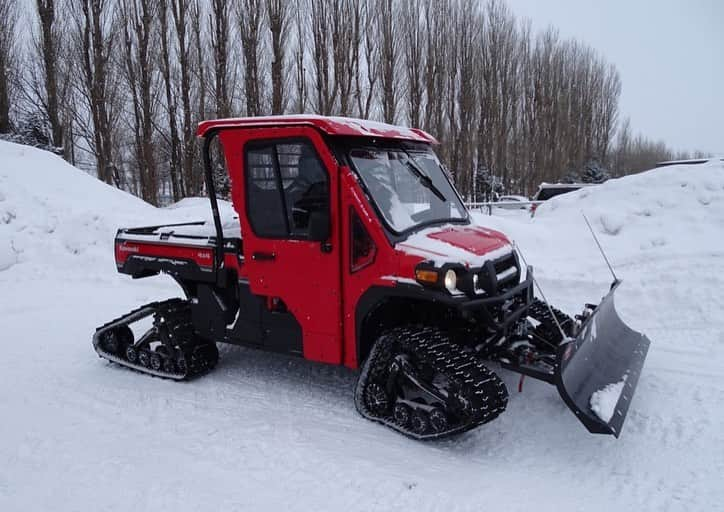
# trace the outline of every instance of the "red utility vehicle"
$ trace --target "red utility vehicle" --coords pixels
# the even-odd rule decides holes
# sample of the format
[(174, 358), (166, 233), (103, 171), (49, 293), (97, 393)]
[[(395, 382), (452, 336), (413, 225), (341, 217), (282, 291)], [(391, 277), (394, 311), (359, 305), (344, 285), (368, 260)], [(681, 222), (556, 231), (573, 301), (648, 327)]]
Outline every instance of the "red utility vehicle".
[[(571, 318), (534, 297), (532, 269), (523, 267), (510, 241), (501, 233), (473, 225), (459, 196), (433, 151), (436, 140), (423, 131), (361, 120), (313, 116), (284, 116), (207, 121), (200, 124), (198, 134), (203, 140), (206, 184), (215, 225), (201, 222), (118, 230), (115, 243), (117, 270), (137, 278), (166, 273), (177, 281), (187, 297), (148, 304), (98, 328), (92, 341), (99, 356), (145, 373), (180, 380), (206, 372), (218, 362), (217, 341), (300, 355), (315, 361), (361, 369), (354, 399), (360, 414), (417, 439), (437, 438), (469, 429), (496, 418), (505, 408), (508, 394), (502, 381), (484, 362), (554, 384), (569, 407), (591, 432), (619, 435), (650, 342), (624, 325), (614, 311), (613, 288), (598, 306), (587, 305), (582, 315)], [(213, 178), (212, 143), (222, 148), (239, 225), (221, 223)], [(617, 382), (622, 390), (606, 412), (596, 394), (609, 393)], [(147, 317), (151, 326), (136, 338), (131, 325)]]

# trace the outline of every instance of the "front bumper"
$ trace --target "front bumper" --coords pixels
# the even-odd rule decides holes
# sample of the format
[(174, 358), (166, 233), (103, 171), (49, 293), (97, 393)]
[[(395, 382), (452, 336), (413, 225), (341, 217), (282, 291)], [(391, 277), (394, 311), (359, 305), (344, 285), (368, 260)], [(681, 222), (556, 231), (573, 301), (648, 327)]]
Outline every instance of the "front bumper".
[(502, 288), (497, 288), (494, 293), (482, 293), (473, 297), (465, 293), (452, 294), (446, 291), (436, 290), (416, 287), (415, 296), (424, 292), (425, 299), (442, 304), (454, 310), (458, 311), (463, 318), (485, 324), (498, 331), (505, 331), (518, 322), (526, 313), (534, 298), (534, 281), (532, 268), (528, 267), (524, 279), (515, 285), (509, 285)]
[(465, 317), (477, 316), (497, 330), (506, 330), (517, 322), (526, 313), (534, 298), (534, 284), (532, 268), (528, 266), (525, 279), (518, 284), (501, 291), (496, 295), (464, 300), (457, 306)]

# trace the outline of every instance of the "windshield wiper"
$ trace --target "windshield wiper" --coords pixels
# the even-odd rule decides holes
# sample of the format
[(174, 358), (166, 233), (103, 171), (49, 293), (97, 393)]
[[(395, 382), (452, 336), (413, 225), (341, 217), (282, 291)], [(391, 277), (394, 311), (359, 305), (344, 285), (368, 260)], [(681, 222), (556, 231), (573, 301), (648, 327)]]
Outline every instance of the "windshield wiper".
[(416, 177), (417, 177), (419, 182), (429, 190), (443, 202), (447, 202), (446, 198), (433, 182), (431, 178), (425, 173), (424, 173), (408, 153), (405, 150), (404, 152), (407, 157), (407, 159), (405, 163)]

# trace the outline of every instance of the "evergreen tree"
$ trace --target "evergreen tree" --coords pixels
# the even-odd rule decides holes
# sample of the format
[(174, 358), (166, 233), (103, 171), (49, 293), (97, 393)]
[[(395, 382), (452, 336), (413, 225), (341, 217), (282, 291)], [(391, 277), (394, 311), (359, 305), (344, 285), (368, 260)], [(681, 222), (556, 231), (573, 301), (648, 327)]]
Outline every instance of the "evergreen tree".
[(570, 169), (566, 172), (561, 180), (561, 183), (603, 183), (611, 177), (610, 172), (604, 168), (597, 158), (590, 158), (584, 165), (582, 170), (578, 171)]
[(53, 146), (46, 121), (44, 115), (39, 112), (34, 112), (26, 115), (18, 121), (11, 132), (7, 134), (3, 134), (2, 139), (7, 141), (39, 148), (63, 156), (63, 148), (58, 148)]
[(588, 160), (584, 166), (583, 170), (581, 173), (581, 181), (584, 183), (602, 183), (608, 180), (611, 176), (608, 170), (604, 168), (600, 162), (595, 158)]
[(482, 202), (493, 201), (498, 196), (504, 193), (504, 189), (503, 184), (500, 178), (494, 175), (485, 167), (479, 167), (475, 173), (475, 193), (474, 202)]

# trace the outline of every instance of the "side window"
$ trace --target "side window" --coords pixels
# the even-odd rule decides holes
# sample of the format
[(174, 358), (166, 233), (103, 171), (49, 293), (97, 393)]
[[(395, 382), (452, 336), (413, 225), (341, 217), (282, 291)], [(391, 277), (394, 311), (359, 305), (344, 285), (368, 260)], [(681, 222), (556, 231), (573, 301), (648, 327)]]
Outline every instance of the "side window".
[(274, 160), (274, 145), (255, 146), (247, 150), (246, 159), (247, 205), (249, 219), (255, 233), (260, 237), (278, 238), (287, 236), (287, 228), (284, 213), (280, 184), (276, 174)]
[(355, 272), (371, 264), (374, 260), (376, 252), (376, 247), (374, 243), (354, 209), (351, 209), (350, 214), (351, 232), (351, 272)]
[(249, 145), (246, 150), (246, 171), (248, 212), (252, 227), (258, 236), (269, 238), (307, 238), (310, 216), (315, 212), (327, 212), (329, 208), (329, 194), (328, 175), (312, 144), (307, 141), (280, 141)]
[(315, 212), (321, 212), (328, 211), (329, 205), (328, 180), (327, 173), (311, 144), (306, 142), (289, 144), (278, 144), (277, 149), (280, 172), (284, 189), (290, 233), (292, 237), (307, 237), (308, 233), (310, 215)]

